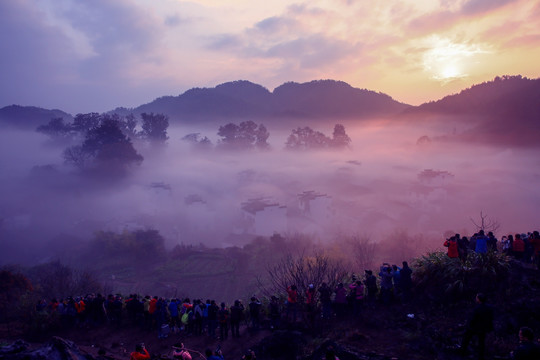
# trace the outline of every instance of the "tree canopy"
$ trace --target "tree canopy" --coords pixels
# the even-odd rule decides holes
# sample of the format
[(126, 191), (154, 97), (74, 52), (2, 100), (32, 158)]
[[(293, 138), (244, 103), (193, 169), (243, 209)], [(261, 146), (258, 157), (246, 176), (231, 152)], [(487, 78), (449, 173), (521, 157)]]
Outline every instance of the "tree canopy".
[(319, 131), (314, 130), (307, 126), (294, 129), (288, 137), (285, 144), (285, 148), (291, 150), (311, 150), (335, 148), (337, 149), (349, 147), (351, 141), (350, 137), (346, 134), (345, 127), (340, 124), (336, 124), (333, 133), (333, 137), (331, 138)]
[(69, 147), (64, 151), (64, 158), (66, 163), (73, 165), (82, 170), (92, 169), (105, 170), (114, 170), (123, 171), (133, 165), (139, 165), (143, 159), (141, 155), (137, 153), (132, 144), (130, 139), (122, 132), (118, 121), (108, 118), (102, 121), (100, 125), (87, 131), (85, 138), (82, 144)]
[(218, 134), (221, 138), (218, 143), (220, 147), (232, 150), (236, 150), (251, 149), (255, 148), (263, 150), (270, 148), (267, 140), (269, 137), (269, 132), (263, 124), (258, 125), (252, 121), (244, 121), (239, 124), (231, 123), (219, 127)]

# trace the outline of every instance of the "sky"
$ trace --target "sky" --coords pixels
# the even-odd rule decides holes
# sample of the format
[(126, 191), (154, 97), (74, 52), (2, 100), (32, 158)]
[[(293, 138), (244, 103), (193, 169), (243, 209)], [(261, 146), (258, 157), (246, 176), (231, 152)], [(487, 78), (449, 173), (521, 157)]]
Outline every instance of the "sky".
[(297, 1), (273, 0), (114, 0), (2, 0), (0, 6), (0, 107), (13, 104), (63, 110), (72, 113), (103, 112), (119, 107), (135, 107), (166, 95), (176, 96), (194, 87), (212, 87), (228, 81), (249, 80), (271, 90), (287, 81), (304, 82), (320, 79), (342, 80), (355, 87), (383, 92), (402, 102), (414, 105), (438, 99), (499, 75), (521, 75), (531, 78), (539, 78), (540, 40), (540, 2), (528, 0), (324, 0)]

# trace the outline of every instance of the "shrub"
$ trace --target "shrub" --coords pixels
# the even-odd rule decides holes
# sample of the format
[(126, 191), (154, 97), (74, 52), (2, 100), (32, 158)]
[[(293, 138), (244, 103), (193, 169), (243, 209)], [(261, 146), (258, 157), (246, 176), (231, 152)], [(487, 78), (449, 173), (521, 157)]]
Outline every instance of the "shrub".
[(449, 257), (443, 252), (431, 252), (414, 261), (415, 270), (413, 276), (416, 291), (417, 295), (426, 297), (434, 301), (451, 302), (460, 300), (480, 292), (491, 292), (503, 287), (507, 280), (510, 266), (507, 257), (498, 253), (492, 252), (485, 254), (469, 253), (465, 261)]

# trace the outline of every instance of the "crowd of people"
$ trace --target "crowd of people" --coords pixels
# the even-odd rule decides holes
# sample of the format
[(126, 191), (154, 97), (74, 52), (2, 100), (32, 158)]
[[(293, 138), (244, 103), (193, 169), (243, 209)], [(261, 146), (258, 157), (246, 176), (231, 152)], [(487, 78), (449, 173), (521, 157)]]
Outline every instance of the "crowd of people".
[(519, 233), (502, 236), (500, 242), (491, 231), (486, 234), (483, 229), (471, 236), (470, 238), (457, 234), (445, 240), (444, 246), (448, 248), (447, 253), (450, 258), (458, 258), (464, 261), (467, 257), (469, 252), (473, 251), (479, 254), (484, 254), (490, 251), (501, 252), (525, 263), (534, 263), (540, 270), (540, 235), (538, 231), (526, 233)]
[[(299, 289), (294, 283), (264, 302), (254, 295), (245, 307), (241, 300), (236, 300), (229, 306), (224, 302), (213, 300), (166, 298), (155, 296), (131, 294), (125, 298), (119, 295), (88, 294), (84, 296), (39, 301), (36, 307), (38, 313), (56, 316), (63, 328), (90, 328), (107, 324), (118, 327), (126, 325), (140, 327), (149, 331), (156, 331), (158, 338), (166, 338), (173, 334), (182, 334), (188, 336), (206, 336), (223, 341), (241, 336), (240, 328), (243, 323), (250, 332), (255, 332), (264, 327), (273, 330), (292, 324), (303, 323), (306, 328), (314, 328), (315, 324), (328, 324), (329, 320), (343, 318), (352, 314), (358, 316), (367, 308), (371, 308), (377, 303), (384, 305), (395, 303), (406, 303), (411, 299), (412, 271), (405, 260), (401, 266), (384, 262), (375, 274), (373, 270), (365, 270), (362, 278), (352, 275), (347, 283), (337, 283), (334, 287), (324, 282), (317, 286), (310, 284), (304, 289)], [(540, 264), (540, 237), (538, 232), (504, 236), (500, 241), (490, 232), (480, 231), (469, 238), (456, 234), (444, 242), (449, 257), (465, 260), (471, 251), (481, 254), (491, 251), (500, 251), (521, 261)], [(471, 324), (462, 343), (465, 350), (471, 337), (479, 334)], [(142, 346), (132, 354), (132, 359), (144, 359), (146, 350)], [(481, 295), (476, 299), (482, 309), (485, 302), (485, 296)], [(215, 356), (219, 360), (223, 355), (211, 352), (210, 356)], [(529, 332), (525, 328), (523, 338), (528, 339)], [(182, 359), (190, 360), (184, 352)], [(519, 350), (515, 358), (520, 359)], [(480, 343), (484, 339), (480, 334)]]
[(99, 293), (76, 297), (71, 296), (61, 299), (41, 300), (36, 306), (37, 314), (52, 315), (58, 319), (61, 328), (91, 328), (106, 324), (117, 327), (122, 327), (126, 324), (157, 332), (159, 338), (166, 338), (171, 333), (182, 333), (189, 336), (197, 336), (206, 335), (213, 338), (224, 340), (240, 337), (240, 325), (245, 324), (250, 331), (256, 331), (265, 326), (273, 330), (290, 323), (305, 322), (307, 326), (312, 326), (317, 319), (327, 320), (346, 317), (350, 313), (360, 315), (364, 307), (372, 306), (378, 301), (384, 304), (395, 302), (407, 302), (410, 296), (412, 284), (411, 276), (412, 270), (404, 260), (401, 267), (385, 263), (380, 267), (377, 278), (372, 270), (366, 270), (362, 280), (353, 274), (349, 284), (340, 283), (332, 287), (325, 282), (316, 288), (312, 283), (302, 294), (294, 283), (281, 294), (277, 294), (263, 302), (256, 296), (252, 296), (246, 307), (241, 300), (236, 300), (229, 306), (224, 302), (219, 303), (214, 300), (167, 298), (155, 296), (131, 294), (124, 298), (120, 294), (104, 296)]

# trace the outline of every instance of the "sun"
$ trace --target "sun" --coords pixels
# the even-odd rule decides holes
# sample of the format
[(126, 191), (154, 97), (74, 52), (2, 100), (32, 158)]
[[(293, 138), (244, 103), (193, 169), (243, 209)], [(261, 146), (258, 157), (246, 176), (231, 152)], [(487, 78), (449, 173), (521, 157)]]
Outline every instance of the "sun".
[(468, 76), (466, 69), (473, 60), (475, 55), (484, 52), (478, 46), (464, 43), (453, 42), (449, 39), (443, 38), (437, 36), (433, 36), (427, 39), (426, 50), (422, 57), (424, 71), (430, 74), (433, 79), (438, 80), (442, 82), (446, 82), (461, 78)]

